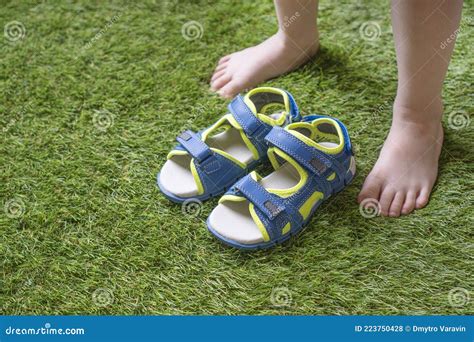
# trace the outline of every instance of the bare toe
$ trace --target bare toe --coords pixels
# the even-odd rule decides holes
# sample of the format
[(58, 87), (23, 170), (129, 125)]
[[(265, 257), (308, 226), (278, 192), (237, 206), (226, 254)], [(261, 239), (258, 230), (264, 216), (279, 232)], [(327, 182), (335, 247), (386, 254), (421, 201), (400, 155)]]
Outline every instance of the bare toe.
[(215, 91), (219, 90), (220, 89), (231, 81), (231, 75), (227, 74), (225, 74), (223, 75), (217, 79), (213, 80), (211, 84), (211, 89)]
[[(223, 57), (219, 61), (213, 74), (216, 74), (222, 70), (226, 70), (230, 72), (232, 77), (232, 81), (228, 81), (218, 87), (212, 85), (212, 89), (221, 89), (218, 92), (222, 97), (231, 98), (240, 92), (252, 87), (264, 81), (289, 72), (310, 59), (311, 56), (315, 54), (319, 45), (317, 42), (317, 37), (310, 34), (299, 37), (304, 48), (307, 48), (311, 50), (309, 54), (301, 54), (300, 49), (295, 49), (293, 42), (289, 43), (287, 35), (280, 32), (277, 33), (258, 45), (250, 47)], [(212, 78), (212, 81), (218, 79), (218, 76)]]
[(227, 62), (220, 64), (215, 68), (214, 73), (215, 75), (218, 72), (226, 69), (229, 63)]
[(418, 195), (417, 199), (416, 200), (416, 209), (420, 209), (426, 206), (429, 200), (430, 189), (427, 187), (423, 187)]
[(406, 215), (410, 213), (414, 210), (415, 206), (416, 198), (416, 191), (410, 190), (407, 194), (402, 209), (402, 214)]
[(394, 189), (388, 186), (386, 186), (382, 191), (382, 195), (381, 193), (379, 204), (380, 202), (381, 214), (384, 216), (388, 216), (389, 209), (392, 202), (396, 193)]
[[(440, 143), (443, 139), (443, 130), (441, 124), (435, 120), (431, 122), (418, 121), (419, 113), (394, 104), (392, 126), (373, 169), (367, 178), (358, 199), (360, 201), (367, 197), (380, 198), (380, 211), (382, 215), (396, 217), (402, 214), (409, 214), (415, 209), (422, 208), (428, 204), (429, 198), (437, 176), (439, 155), (441, 151), (441, 143), (433, 144), (433, 139)], [(438, 108), (433, 109), (436, 115), (442, 112), (442, 104), (440, 100)], [(381, 188), (381, 194), (376, 195)]]
[(366, 199), (370, 198), (379, 200), (380, 190), (381, 192), (382, 181), (377, 177), (370, 174), (369, 174), (364, 183), (362, 189), (359, 194), (357, 199), (359, 203)]
[(211, 83), (223, 75), (225, 75), (223, 74), (227, 71), (225, 70), (220, 70), (222, 71), (218, 71), (214, 73), (211, 79)]
[(401, 212), (402, 207), (405, 199), (405, 192), (401, 191), (397, 192), (390, 206), (389, 212), (389, 216), (394, 217), (399, 217)]
[(233, 78), (233, 79), (224, 86), (218, 92), (220, 96), (227, 98), (231, 98), (233, 97), (241, 91), (250, 86), (248, 86), (241, 80)]
[(218, 64), (221, 64), (226, 62), (231, 58), (231, 54), (227, 55), (221, 58), (220, 59), (218, 62)]

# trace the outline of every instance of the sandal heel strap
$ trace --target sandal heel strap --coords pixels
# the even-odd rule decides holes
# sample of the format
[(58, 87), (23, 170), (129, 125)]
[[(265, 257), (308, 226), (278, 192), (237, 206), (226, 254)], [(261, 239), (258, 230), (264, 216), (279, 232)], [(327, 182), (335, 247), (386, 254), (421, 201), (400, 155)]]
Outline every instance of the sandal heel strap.
[(294, 98), (289, 92), (285, 91), (289, 99), (290, 105), (290, 114), (289, 119), (291, 121), (287, 123), (289, 123), (301, 121), (302, 118), (300, 114), (299, 109)]
[(229, 111), (240, 125), (247, 136), (252, 136), (263, 124), (253, 113), (247, 105), (244, 100), (243, 96), (237, 95), (228, 106)]
[(245, 134), (254, 145), (258, 152), (259, 156), (263, 156), (266, 155), (266, 144), (264, 140), (265, 137), (272, 128), (272, 126), (261, 121), (251, 110), (245, 102), (243, 96), (239, 95), (234, 98), (234, 99), (228, 106), (229, 111), (242, 128), (242, 129)]

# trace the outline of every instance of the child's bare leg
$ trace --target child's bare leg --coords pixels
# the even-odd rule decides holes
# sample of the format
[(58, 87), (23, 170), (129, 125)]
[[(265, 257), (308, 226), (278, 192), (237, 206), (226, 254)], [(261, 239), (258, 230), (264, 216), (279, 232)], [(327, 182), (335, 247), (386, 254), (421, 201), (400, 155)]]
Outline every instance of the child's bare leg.
[[(365, 182), (358, 198), (359, 202), (369, 197), (380, 201), (382, 215), (397, 216), (410, 213), (416, 208), (423, 208), (427, 203), (438, 173), (438, 161), (443, 139), (441, 120), (443, 109), (441, 94), (444, 79), (454, 46), (454, 41), (447, 43), (448, 38), (458, 31), (461, 16), (462, 0), (392, 0), (392, 15), (398, 70), (398, 88), (393, 110), (392, 125), (377, 162)], [(441, 47), (444, 41), (447, 47)]]
[(319, 37), (316, 23), (318, 0), (274, 0), (279, 24), (279, 28), (277, 33), (260, 44), (231, 54), (221, 58), (214, 72), (211, 82), (211, 89), (217, 92), (224, 97), (232, 97), (244, 89), (252, 87), (266, 80), (280, 75), (296, 68), (308, 60), (317, 52), (319, 45)]

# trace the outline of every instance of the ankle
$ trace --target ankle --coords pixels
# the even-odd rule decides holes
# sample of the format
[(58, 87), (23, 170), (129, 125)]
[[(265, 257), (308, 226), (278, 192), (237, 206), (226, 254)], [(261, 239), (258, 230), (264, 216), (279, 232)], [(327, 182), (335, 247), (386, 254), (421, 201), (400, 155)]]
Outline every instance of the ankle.
[(441, 96), (436, 97), (430, 101), (421, 101), (415, 97), (406, 98), (402, 96), (397, 95), (393, 107), (393, 116), (394, 120), (399, 120), (407, 122), (427, 124), (440, 124), (443, 113), (443, 105)]
[(284, 46), (290, 49), (294, 49), (297, 48), (305, 51), (312, 52), (316, 52), (319, 47), (319, 33), (317, 29), (310, 30), (306, 30), (300, 33), (297, 33), (293, 30), (291, 31), (284, 28), (280, 27), (276, 35), (282, 42)]

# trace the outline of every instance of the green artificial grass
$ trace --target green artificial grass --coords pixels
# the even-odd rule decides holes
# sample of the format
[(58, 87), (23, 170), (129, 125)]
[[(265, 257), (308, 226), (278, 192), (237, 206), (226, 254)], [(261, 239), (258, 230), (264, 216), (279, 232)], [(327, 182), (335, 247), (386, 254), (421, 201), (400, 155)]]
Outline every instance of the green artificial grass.
[[(198, 129), (208, 126), (225, 113), (227, 102), (207, 90), (216, 61), (223, 55), (260, 42), (275, 31), (276, 23), (272, 1), (150, 1), (134, 5), (96, 1), (62, 2), (2, 2), (1, 28), (15, 20), (23, 24), (27, 34), (16, 42), (1, 35), (0, 90), (0, 204), (0, 309), (2, 314), (462, 314), (474, 313), (473, 238), (473, 123), (457, 129), (448, 119), (454, 115), (469, 120), (473, 107), (473, 3), (465, 1), (463, 23), (445, 85), (445, 139), (438, 182), (428, 207), (402, 218), (363, 218), (355, 199), (363, 181), (375, 161), (390, 124), (392, 102), (396, 89), (396, 63), (387, 1), (324, 1), (320, 5), (321, 51), (313, 61), (294, 72), (265, 83), (291, 91), (304, 113), (326, 113), (340, 118), (350, 130), (357, 153), (358, 174), (353, 184), (321, 207), (303, 234), (271, 250), (247, 253), (223, 246), (206, 229), (205, 220), (218, 199), (205, 202), (197, 216), (182, 213), (181, 206), (168, 202), (158, 191), (154, 180), (177, 136), (184, 128)], [(363, 40), (358, 29), (366, 22), (376, 22), (380, 28), (378, 39)], [(181, 33), (184, 23), (196, 20), (204, 30), (196, 33), (196, 40), (186, 40)]]

